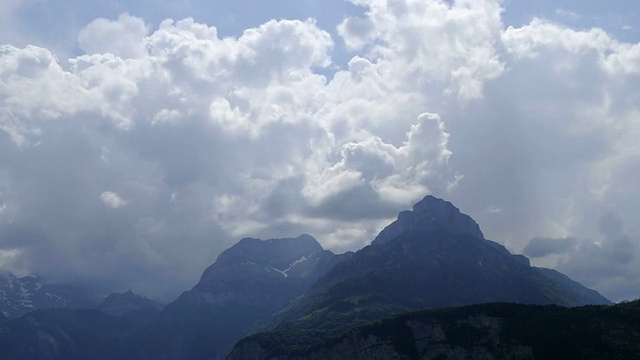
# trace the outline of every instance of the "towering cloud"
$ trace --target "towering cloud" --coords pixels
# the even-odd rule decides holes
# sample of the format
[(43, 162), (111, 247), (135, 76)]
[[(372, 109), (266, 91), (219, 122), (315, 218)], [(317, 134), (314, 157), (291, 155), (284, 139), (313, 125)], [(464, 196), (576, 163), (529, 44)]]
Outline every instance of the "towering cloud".
[[(635, 247), (640, 231), (635, 215), (640, 198), (635, 179), (640, 175), (638, 137), (640, 45), (622, 41), (603, 29), (578, 30), (537, 17), (521, 27), (506, 26), (500, 1), (353, 1), (358, 13), (342, 16), (343, 20), (323, 29), (315, 19), (272, 20), (227, 37), (219, 27), (189, 18), (152, 23), (132, 12), (93, 20), (77, 31), (77, 54), (67, 56), (47, 46), (25, 46), (9, 37), (0, 53), (0, 267), (19, 272), (38, 272), (56, 279), (103, 285), (110, 290), (132, 290), (167, 298), (190, 286), (218, 252), (242, 236), (285, 237), (308, 231), (334, 251), (353, 249), (369, 241), (398, 212), (429, 192), (450, 199), (483, 224), (483, 232), (517, 252), (528, 247), (543, 265), (558, 266), (613, 298), (634, 297), (627, 289), (639, 275), (636, 256), (622, 263), (617, 255)], [(620, 264), (615, 274), (597, 276), (585, 267), (591, 257)], [(599, 224), (608, 216), (616, 219), (620, 233)], [(14, 6), (0, 6), (0, 17), (15, 11), (21, 2), (11, 2)], [(576, 239), (560, 244), (546, 239)]]

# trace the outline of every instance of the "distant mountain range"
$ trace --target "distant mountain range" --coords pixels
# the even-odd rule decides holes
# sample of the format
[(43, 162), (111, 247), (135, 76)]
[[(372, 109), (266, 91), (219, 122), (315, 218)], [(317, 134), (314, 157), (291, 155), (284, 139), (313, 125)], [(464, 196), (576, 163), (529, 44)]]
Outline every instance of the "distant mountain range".
[(14, 320), (7, 320), (0, 328), (0, 359), (63, 359), (67, 360), (82, 359), (116, 359), (121, 350), (124, 341), (138, 332), (156, 318), (162, 308), (161, 305), (145, 297), (129, 291), (121, 294), (117, 293), (109, 295), (96, 308), (71, 310), (59, 308), (35, 310)]
[[(500, 302), (545, 305), (578, 306), (590, 304), (611, 304), (606, 298), (553, 270), (532, 267), (524, 256), (512, 254), (498, 243), (485, 239), (477, 223), (446, 201), (428, 195), (409, 211), (404, 211), (366, 247), (354, 253), (336, 255), (326, 250), (309, 234), (294, 238), (262, 240), (247, 237), (219, 255), (215, 263), (205, 270), (198, 284), (161, 310), (158, 304), (131, 293), (111, 295), (93, 310), (38, 310), (8, 321), (0, 329), (0, 359), (46, 358), (51, 359), (222, 359), (231, 351), (231, 359), (260, 358), (313, 355), (319, 358), (336, 350), (325, 344), (340, 343), (339, 335), (394, 315), (415, 310)], [(531, 314), (549, 308), (526, 307)], [(372, 343), (396, 340), (376, 336)], [(419, 350), (407, 358), (424, 358)], [(249, 333), (254, 334), (243, 339), (232, 350), (233, 344)], [(441, 321), (460, 321), (454, 315)], [(380, 323), (395, 326), (395, 319)], [(608, 307), (597, 307), (595, 312), (607, 311)]]
[(34, 274), (19, 278), (8, 272), (4, 272), (0, 274), (0, 312), (8, 318), (16, 318), (34, 310), (54, 308), (74, 309), (89, 308), (95, 308), (98, 304), (98, 299), (91, 296), (79, 289), (68, 285), (44, 283), (40, 277)]

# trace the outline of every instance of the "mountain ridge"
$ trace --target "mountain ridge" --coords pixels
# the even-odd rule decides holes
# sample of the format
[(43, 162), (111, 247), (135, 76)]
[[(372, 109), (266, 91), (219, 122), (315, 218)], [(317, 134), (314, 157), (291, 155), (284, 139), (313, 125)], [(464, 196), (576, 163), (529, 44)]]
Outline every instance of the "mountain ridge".
[[(554, 270), (532, 267), (526, 257), (510, 253), (503, 245), (485, 238), (478, 224), (448, 201), (427, 196), (410, 210), (404, 211), (367, 246), (354, 253), (336, 254), (324, 249), (311, 235), (303, 234), (295, 238), (269, 239), (244, 238), (218, 256), (215, 262), (205, 269), (198, 283), (160, 311), (149, 300), (129, 292), (110, 295), (97, 310), (38, 310), (0, 325), (0, 358), (18, 359), (38, 357), (54, 359), (222, 359), (228, 354), (271, 353), (268, 339), (276, 339), (280, 349), (314, 348), (346, 331), (408, 311), (494, 302), (514, 302), (571, 306), (610, 303), (606, 298)], [(249, 350), (241, 344), (252, 344)]]
[[(477, 223), (446, 201), (429, 196), (414, 206), (414, 210), (401, 212), (396, 221), (385, 228), (372, 244), (356, 252), (348, 259), (336, 265), (304, 295), (263, 321), (262, 330), (282, 333), (283, 338), (292, 339), (291, 346), (309, 345), (351, 328), (398, 313), (426, 308), (458, 306), (495, 302), (507, 302), (544, 305), (555, 304), (566, 306), (577, 306), (589, 304), (611, 304), (608, 300), (597, 293), (552, 270), (531, 267), (527, 257), (512, 254), (502, 245), (484, 238)], [(435, 205), (435, 210), (430, 210), (430, 205)], [(249, 336), (259, 338), (259, 334)]]

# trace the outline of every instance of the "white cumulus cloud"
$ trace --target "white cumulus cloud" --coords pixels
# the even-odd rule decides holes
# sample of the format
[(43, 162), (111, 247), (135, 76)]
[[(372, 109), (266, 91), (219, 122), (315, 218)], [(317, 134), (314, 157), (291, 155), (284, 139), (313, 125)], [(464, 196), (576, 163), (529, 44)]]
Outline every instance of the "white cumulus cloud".
[(115, 192), (109, 191), (104, 191), (100, 196), (100, 198), (105, 205), (111, 208), (118, 208), (126, 206), (129, 203), (123, 199)]
[[(363, 246), (398, 213), (428, 193), (447, 198), (478, 220), (485, 234), (517, 252), (525, 249), (528, 239), (576, 239), (559, 244), (550, 240), (539, 240), (537, 263), (559, 267), (614, 299), (627, 297), (639, 275), (635, 255), (625, 263), (619, 249), (636, 254), (640, 225), (635, 217), (640, 199), (636, 178), (640, 177), (638, 44), (624, 42), (602, 29), (576, 29), (539, 18), (517, 27), (503, 25), (503, 1), (353, 1), (356, 9), (330, 28), (313, 18), (270, 20), (227, 36), (221, 27), (190, 18), (152, 22), (129, 14), (92, 20), (78, 31), (78, 54), (66, 57), (48, 46), (0, 45), (0, 184), (3, 190), (0, 223), (0, 250), (3, 268), (50, 274), (54, 278), (104, 285), (104, 289), (138, 289), (167, 299), (190, 287), (218, 253), (243, 236), (268, 237), (310, 233), (337, 252)], [(596, 276), (578, 261), (590, 257), (601, 269), (616, 261), (615, 272)], [(623, 231), (616, 233), (598, 223), (611, 212)]]

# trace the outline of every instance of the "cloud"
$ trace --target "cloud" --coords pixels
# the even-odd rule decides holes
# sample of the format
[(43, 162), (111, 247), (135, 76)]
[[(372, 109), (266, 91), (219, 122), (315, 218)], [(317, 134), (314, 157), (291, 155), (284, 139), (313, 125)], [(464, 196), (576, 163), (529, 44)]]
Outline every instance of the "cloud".
[[(612, 249), (603, 252), (592, 236), (600, 232), (598, 225), (603, 211), (613, 210), (627, 226), (626, 234), (633, 244), (639, 235), (631, 204), (638, 195), (629, 178), (637, 175), (637, 146), (630, 144), (638, 129), (638, 123), (628, 120), (637, 114), (635, 87), (639, 78), (633, 74), (633, 60), (626, 61), (624, 66), (613, 68), (610, 61), (623, 54), (630, 54), (631, 44), (622, 44), (600, 29), (576, 30), (535, 18), (531, 23), (519, 28), (506, 28), (502, 36), (505, 47), (504, 59), (507, 71), (484, 89), (485, 101), (473, 103), (460, 115), (449, 115), (456, 120), (446, 123), (451, 135), (449, 147), (453, 153), (450, 163), (452, 168), (465, 175), (451, 198), (467, 204), (487, 235), (502, 240), (514, 251), (529, 250), (522, 238), (575, 238), (580, 240), (565, 256), (575, 255), (575, 263), (581, 261), (584, 267), (560, 267), (568, 274), (616, 299), (634, 284), (638, 273), (630, 267), (610, 264), (612, 268), (619, 268), (621, 273), (614, 275), (606, 271), (600, 280), (585, 274), (601, 270), (596, 259), (601, 257), (603, 265), (616, 261), (613, 256), (605, 257), (596, 254), (611, 253)], [(548, 266), (559, 266), (558, 257), (550, 256), (533, 261)], [(501, 209), (499, 215), (482, 213), (488, 204)], [(470, 143), (474, 144), (475, 153), (460, 157)], [(519, 229), (517, 234), (508, 230), (509, 226)], [(614, 248), (626, 248), (620, 242)]]
[(541, 19), (534, 18), (531, 23), (520, 28), (508, 27), (503, 36), (503, 40), (508, 52), (518, 57), (535, 57), (539, 55), (538, 50), (547, 51), (551, 50), (576, 54), (596, 56), (600, 67), (612, 74), (640, 74), (640, 44), (619, 43), (603, 30), (595, 27), (585, 31), (576, 30)]
[[(447, 173), (447, 162), (451, 153), (447, 148), (447, 141), (449, 134), (445, 132), (443, 123), (437, 114), (423, 113), (418, 118), (418, 123), (411, 126), (410, 130), (406, 135), (406, 139), (399, 148), (385, 142), (379, 137), (371, 137), (359, 142), (349, 142), (342, 146), (340, 161), (324, 169), (303, 187), (303, 195), (316, 205), (337, 196), (342, 196), (345, 191), (364, 186), (372, 190), (369, 196), (380, 197), (380, 200), (403, 205), (430, 191), (427, 185), (446, 187)], [(357, 213), (358, 209), (350, 209), (348, 213)], [(343, 216), (350, 216), (346, 213), (339, 212)]]
[(572, 11), (560, 8), (555, 9), (555, 14), (558, 16), (563, 17), (567, 19), (572, 21), (576, 21), (582, 18), (583, 17), (579, 14)]
[(78, 35), (78, 46), (86, 53), (111, 53), (123, 59), (134, 58), (138, 58), (144, 56), (147, 51), (144, 40), (147, 35), (148, 30), (143, 20), (132, 16), (126, 13), (122, 13), (117, 20), (112, 21), (102, 18), (96, 19), (83, 28)]
[(5, 43), (18, 42), (22, 42), (22, 37), (15, 29), (16, 24), (14, 20), (16, 11), (24, 4), (24, 0), (5, 0), (0, 5), (0, 44)]
[[(255, 204), (270, 186), (271, 178), (261, 183), (254, 173), (270, 174), (281, 160), (286, 167), (289, 140), (285, 136), (279, 149), (256, 137), (264, 127), (299, 120), (285, 115), (261, 119), (263, 109), (288, 106), (276, 102), (291, 97), (287, 83), (318, 79), (308, 68), (327, 64), (331, 39), (310, 21), (269, 22), (237, 39), (218, 39), (215, 29), (189, 20), (164, 22), (158, 29), (142, 38), (147, 28), (140, 19), (124, 14), (116, 20), (96, 20), (80, 33), (81, 46), (87, 51), (97, 51), (70, 59), (70, 69), (65, 70), (46, 48), (3, 46), (0, 53), (1, 131), (3, 209), (0, 228), (16, 223), (39, 225), (45, 239), (30, 246), (14, 231), (1, 241), (16, 245), (16, 255), (6, 259), (3, 266), (18, 271), (38, 271), (56, 279), (73, 279), (86, 283), (105, 282), (102, 288), (139, 286), (157, 296), (172, 296), (189, 287), (216, 255), (235, 239), (220, 226), (228, 219), (240, 224), (255, 211)], [(233, 119), (231, 124), (220, 122), (221, 116), (210, 111), (215, 103), (233, 103), (249, 114), (240, 128), (250, 137), (238, 132)], [(264, 103), (251, 101), (251, 94), (273, 83), (273, 98)], [(218, 208), (224, 198), (238, 198), (237, 194), (247, 195), (226, 208)], [(152, 288), (158, 276), (165, 276), (169, 286)], [(149, 53), (139, 51), (132, 39), (149, 45)], [(184, 273), (174, 273), (174, 268), (185, 268)], [(291, 102), (289, 109), (295, 111), (297, 105)], [(131, 38), (114, 36), (123, 32)], [(247, 146), (254, 143), (261, 151)]]
[[(242, 237), (294, 236), (309, 232), (337, 252), (362, 247), (399, 212), (428, 193), (447, 198), (478, 220), (487, 236), (558, 268), (617, 299), (639, 278), (635, 245), (640, 233), (640, 226), (634, 217), (640, 197), (636, 179), (640, 175), (638, 45), (623, 42), (601, 29), (577, 30), (539, 18), (519, 27), (504, 26), (500, 1), (351, 1), (361, 12), (337, 24), (338, 37), (312, 19), (268, 21), (227, 38), (216, 26), (191, 19), (157, 21), (158, 26), (126, 13), (111, 19), (95, 19), (79, 32), (78, 45), (82, 53), (67, 59), (44, 47), (5, 45), (0, 48), (0, 247), (0, 267), (16, 271), (41, 273), (60, 280), (102, 285), (102, 291), (131, 289), (168, 299), (193, 285), (218, 253)], [(353, 56), (341, 69), (333, 56), (343, 42)], [(612, 213), (617, 222), (606, 219), (605, 213)]]
[(542, 257), (552, 254), (562, 254), (570, 252), (577, 243), (577, 239), (569, 237), (567, 238), (545, 238), (537, 237), (530, 240), (523, 250), (523, 254), (529, 257), (535, 258)]
[(599, 217), (597, 224), (600, 235), (596, 238), (586, 238), (581, 241), (579, 246), (575, 251), (571, 252), (560, 258), (558, 268), (571, 274), (582, 281), (588, 282), (609, 293), (612, 298), (616, 300), (637, 298), (637, 269), (640, 264), (639, 254), (640, 248), (636, 235), (631, 233), (628, 227), (620, 216), (612, 212), (606, 212)]
[(369, 56), (385, 66), (388, 71), (392, 71), (396, 81), (425, 86), (433, 82), (438, 82), (446, 86), (446, 91), (466, 100), (482, 97), (483, 83), (499, 76), (504, 69), (498, 53), (496, 38), (501, 32), (500, 5), (498, 1), (458, 1), (450, 4), (440, 1), (416, 1), (410, 0), (391, 2), (368, 1), (351, 1), (367, 9), (364, 17), (348, 17), (338, 26), (338, 32), (343, 38), (347, 47), (354, 50), (365, 50)]
[(100, 196), (100, 198), (105, 205), (109, 207), (114, 209), (122, 207), (127, 205), (128, 202), (122, 199), (117, 193), (109, 191), (104, 191)]

